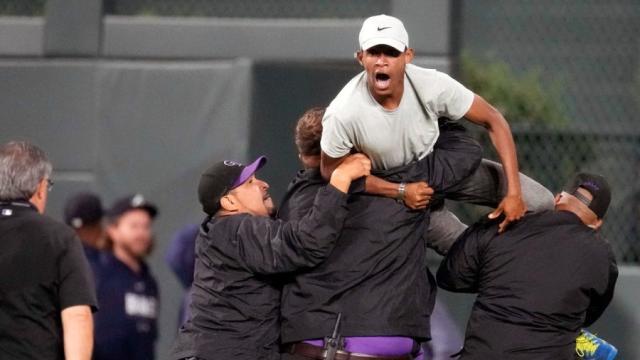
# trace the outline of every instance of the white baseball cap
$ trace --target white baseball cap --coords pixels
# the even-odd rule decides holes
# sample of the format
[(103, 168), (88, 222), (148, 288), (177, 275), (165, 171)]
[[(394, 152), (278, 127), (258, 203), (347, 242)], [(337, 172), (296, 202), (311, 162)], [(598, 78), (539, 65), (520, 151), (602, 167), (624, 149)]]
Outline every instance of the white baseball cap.
[(359, 34), (359, 39), (360, 49), (365, 50), (377, 45), (388, 45), (403, 53), (409, 45), (409, 39), (408, 34), (402, 22), (398, 19), (394, 17), (382, 14), (370, 17), (364, 21)]

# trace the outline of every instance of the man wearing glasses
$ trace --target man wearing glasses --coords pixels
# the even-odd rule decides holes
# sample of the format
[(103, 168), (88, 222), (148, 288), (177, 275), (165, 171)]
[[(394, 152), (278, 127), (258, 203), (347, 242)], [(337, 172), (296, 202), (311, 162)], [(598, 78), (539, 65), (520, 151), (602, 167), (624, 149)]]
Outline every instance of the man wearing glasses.
[(0, 359), (32, 358), (43, 359), (71, 359), (90, 360), (93, 344), (93, 328), (92, 313), (97, 307), (92, 277), (79, 240), (70, 228), (43, 215), (47, 202), (48, 192), (54, 183), (50, 180), (52, 166), (42, 149), (26, 142), (11, 142), (0, 146), (0, 280)]

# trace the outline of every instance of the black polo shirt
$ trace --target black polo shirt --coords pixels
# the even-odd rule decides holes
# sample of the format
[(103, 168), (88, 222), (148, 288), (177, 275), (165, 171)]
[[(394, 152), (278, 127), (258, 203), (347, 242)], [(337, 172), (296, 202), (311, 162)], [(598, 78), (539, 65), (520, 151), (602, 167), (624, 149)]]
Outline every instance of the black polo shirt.
[(80, 241), (69, 227), (40, 214), (33, 205), (25, 201), (17, 201), (8, 203), (0, 203), (0, 359), (64, 359), (61, 311), (66, 308), (78, 305), (90, 305), (94, 311), (97, 305), (92, 277)]

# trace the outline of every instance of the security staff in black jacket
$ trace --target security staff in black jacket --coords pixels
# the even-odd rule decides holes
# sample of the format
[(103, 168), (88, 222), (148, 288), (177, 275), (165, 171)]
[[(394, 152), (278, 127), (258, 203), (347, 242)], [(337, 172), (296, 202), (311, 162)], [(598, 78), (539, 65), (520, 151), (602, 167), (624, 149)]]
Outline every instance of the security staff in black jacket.
[(173, 350), (172, 359), (197, 358), (209, 360), (278, 359), (279, 317), (280, 288), (271, 274), (283, 273), (306, 267), (312, 267), (322, 262), (333, 248), (346, 216), (347, 191), (353, 180), (369, 174), (371, 163), (364, 155), (358, 154), (352, 156), (332, 177), (329, 185), (318, 192), (311, 212), (297, 222), (284, 222), (268, 217), (274, 211), (267, 184), (253, 175), (267, 161), (263, 156), (247, 166), (230, 161), (223, 161), (212, 166), (202, 175), (198, 191), (201, 204), (208, 217), (201, 227), (196, 244), (196, 260), (189, 319), (181, 328)]
[(497, 234), (497, 222), (479, 222), (460, 236), (442, 262), (437, 274), (438, 285), (450, 291), (478, 293), (468, 324), (461, 359), (519, 359), (552, 360), (573, 359), (578, 334), (581, 327), (587, 327), (599, 318), (612, 298), (618, 272), (611, 247), (597, 232), (610, 202), (610, 191), (606, 180), (600, 175), (579, 174), (555, 199), (555, 210), (527, 215), (503, 234)]
[[(378, 355), (407, 355), (416, 350), (416, 344), (430, 338), (429, 321), (435, 298), (435, 280), (426, 268), (426, 253), (424, 235), (428, 220), (428, 211), (414, 211), (400, 201), (389, 198), (362, 194), (351, 198), (349, 205), (349, 215), (335, 249), (324, 263), (308, 271), (297, 274), (294, 281), (284, 287), (282, 305), (282, 342), (286, 344), (283, 359), (320, 359), (322, 355), (323, 339), (332, 334), (338, 314), (342, 314), (338, 332), (347, 339), (342, 355), (354, 359), (360, 359), (356, 353), (363, 353), (373, 360)], [(481, 147), (462, 131), (442, 131), (441, 137), (433, 153), (413, 165), (377, 174), (394, 184), (394, 190), (398, 188), (398, 183), (425, 181), (436, 190), (435, 197), (441, 197), (475, 170), (481, 159)], [(300, 173), (289, 187), (278, 216), (282, 219), (297, 219), (305, 214), (316, 191), (323, 182), (318, 170), (301, 151), (301, 158), (308, 168)], [(375, 350), (368, 345), (383, 342), (394, 343), (387, 349)], [(315, 130), (315, 141), (319, 144), (319, 132)], [(367, 177), (366, 192), (372, 193)]]

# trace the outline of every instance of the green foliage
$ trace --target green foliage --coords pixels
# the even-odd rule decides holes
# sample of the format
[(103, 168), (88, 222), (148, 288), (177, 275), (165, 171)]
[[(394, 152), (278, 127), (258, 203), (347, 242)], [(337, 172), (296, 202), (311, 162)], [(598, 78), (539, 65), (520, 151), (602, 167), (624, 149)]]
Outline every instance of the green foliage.
[(500, 111), (510, 123), (516, 123), (533, 127), (541, 127), (562, 128), (567, 125), (568, 119), (560, 106), (558, 92), (545, 88), (542, 84), (540, 72), (536, 70), (531, 70), (521, 75), (517, 75), (506, 63), (499, 61), (484, 61), (478, 60), (466, 53), (461, 56), (460, 77), (461, 81), (472, 90), (483, 97)]
[(0, 3), (0, 16), (43, 16), (45, 9), (45, 4), (46, 0), (2, 0)]

